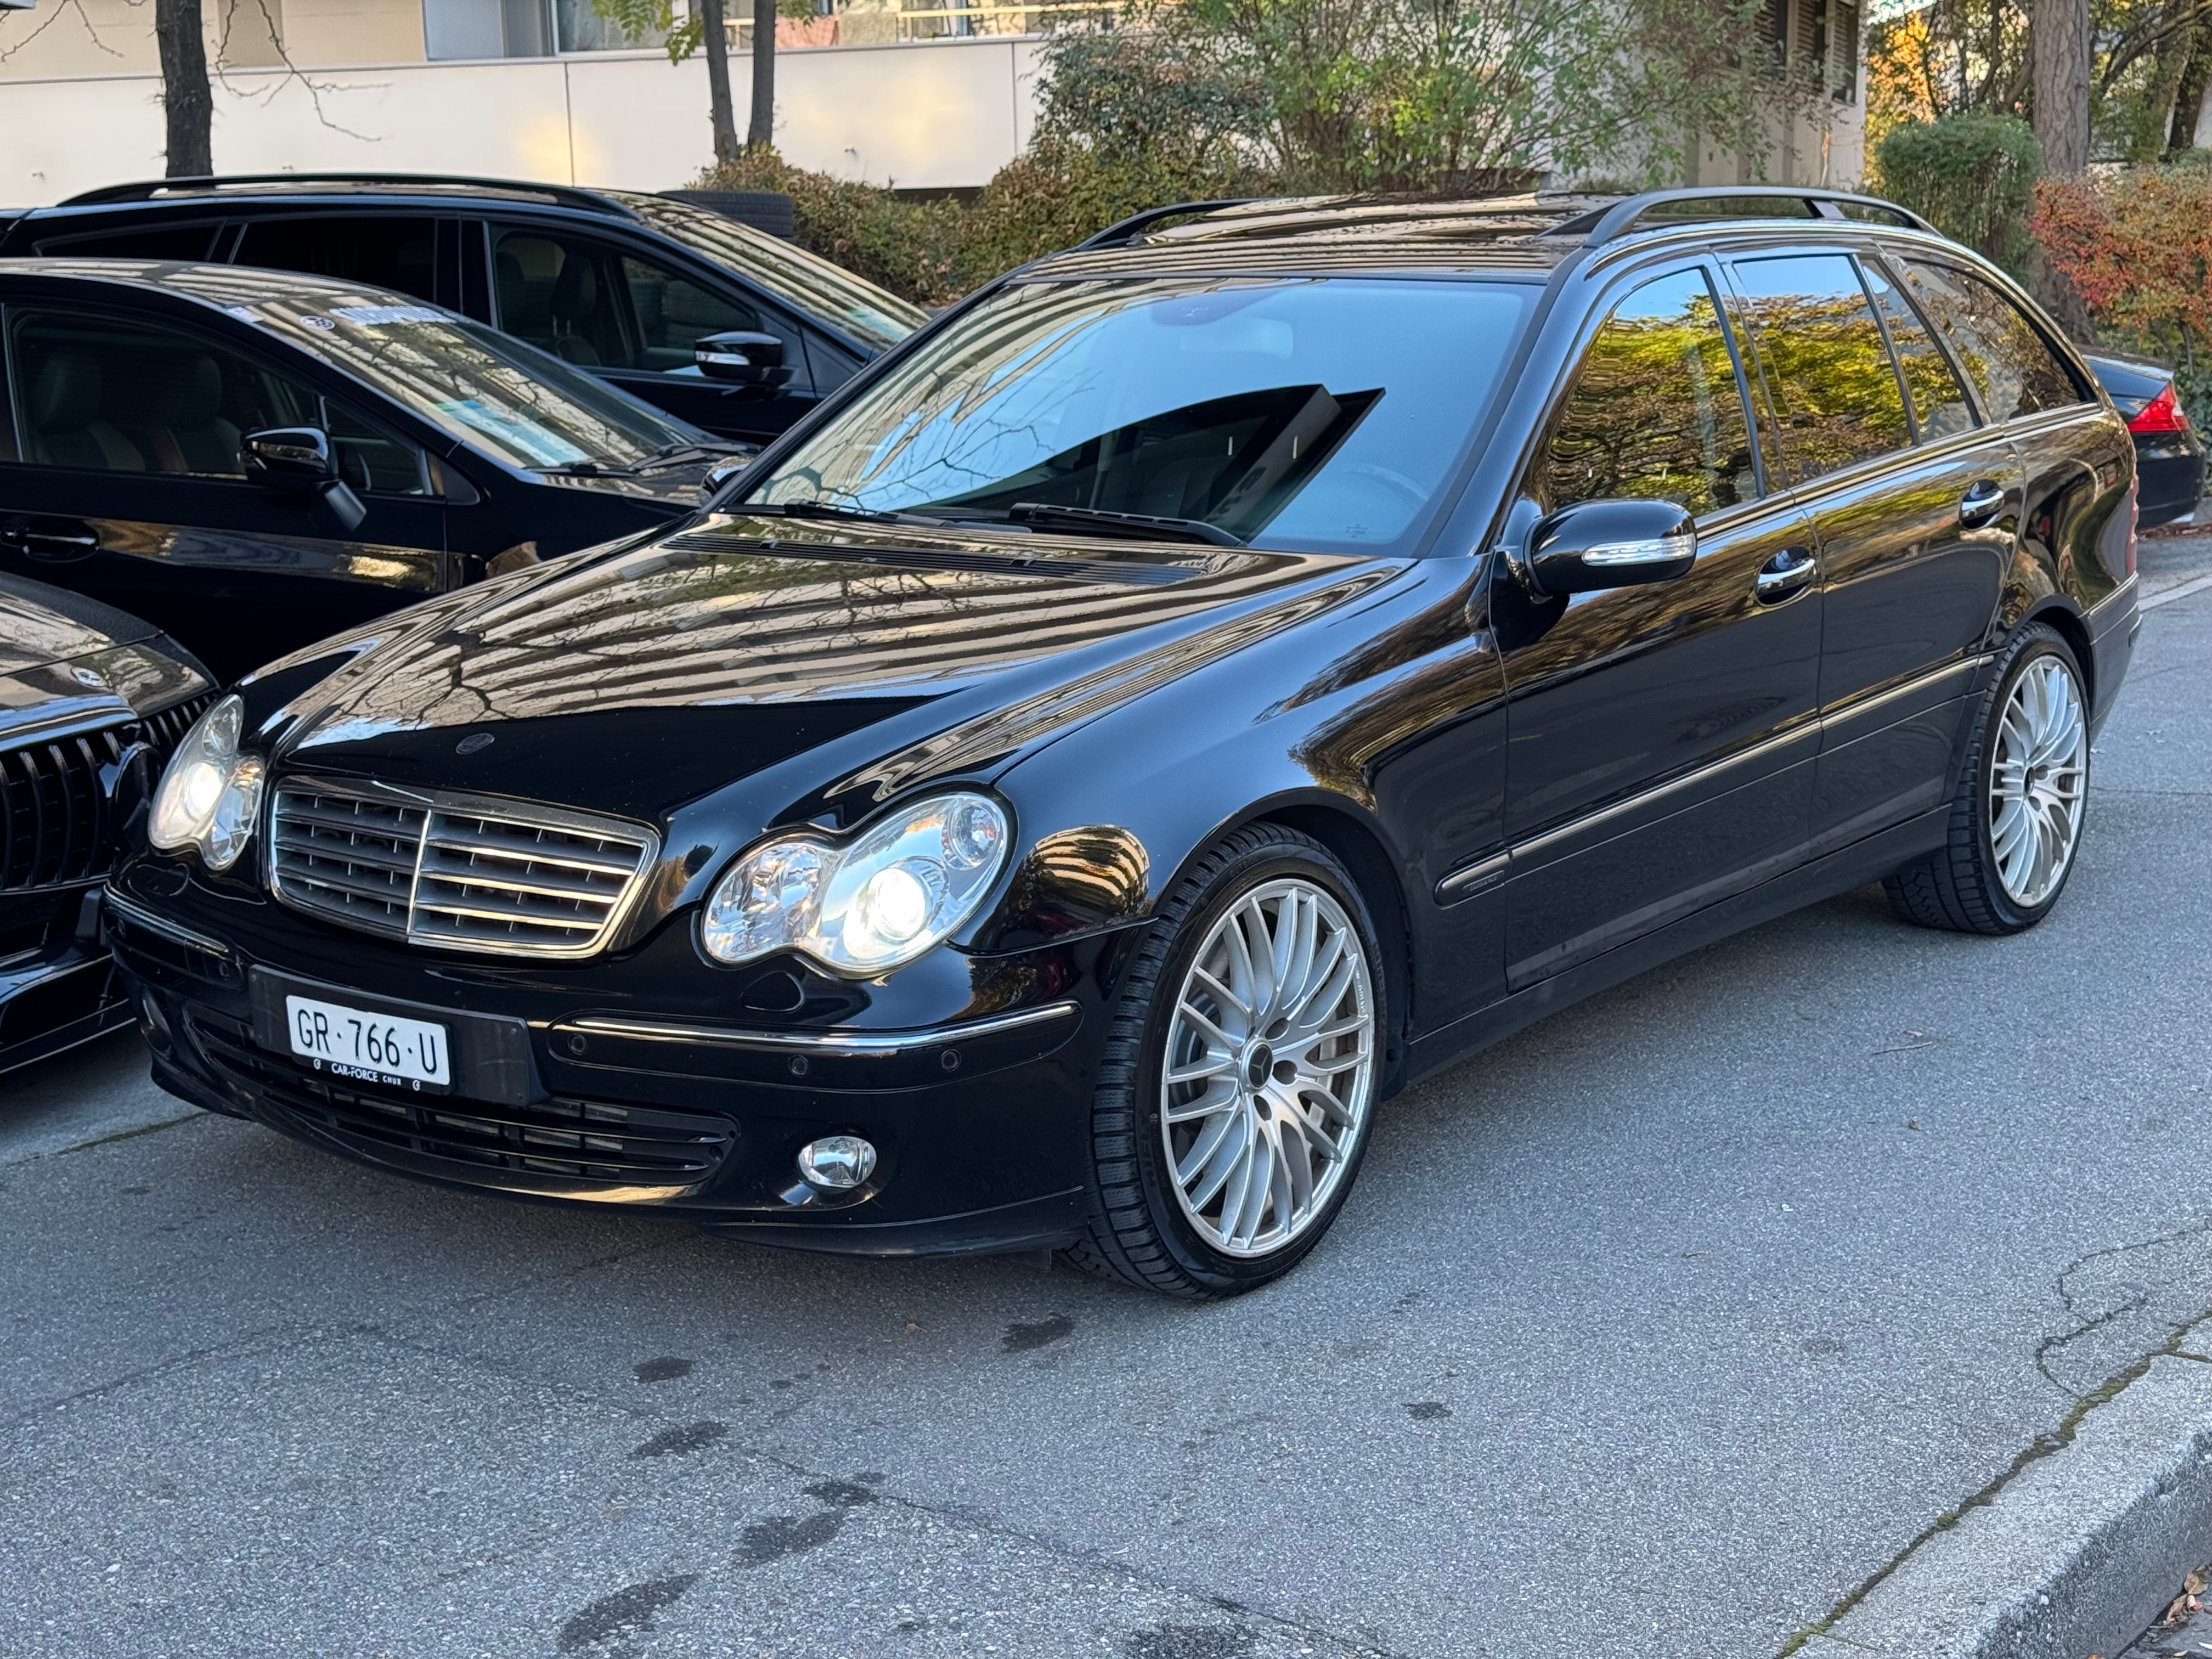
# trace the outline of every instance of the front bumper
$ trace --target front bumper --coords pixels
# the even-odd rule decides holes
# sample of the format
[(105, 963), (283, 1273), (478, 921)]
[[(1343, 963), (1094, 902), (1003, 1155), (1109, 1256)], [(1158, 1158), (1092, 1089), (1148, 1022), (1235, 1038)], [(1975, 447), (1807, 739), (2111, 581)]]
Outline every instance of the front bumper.
[[(637, 963), (487, 968), (362, 938), (259, 904), (211, 918), (210, 907), (133, 888), (143, 864), (119, 874), (107, 905), (115, 955), (143, 1008), (158, 1084), (200, 1106), (250, 1119), (347, 1158), (429, 1181), (539, 1200), (611, 1204), (679, 1216), (710, 1230), (814, 1250), (885, 1255), (1032, 1249), (1072, 1242), (1084, 1226), (1092, 1075), (1109, 979), (1130, 935), (1111, 933), (1010, 957), (949, 961), (930, 975), (936, 1018), (910, 1024), (917, 998), (853, 987), (835, 1025), (650, 1008), (611, 994), (615, 981), (668, 982), (656, 950), (691, 951), (688, 937), (647, 942)], [(286, 994), (445, 1024), (453, 1058), (450, 1093), (336, 1076), (291, 1054), (283, 1035)], [(797, 1176), (798, 1148), (833, 1133), (866, 1136), (879, 1157), (869, 1182), (848, 1194), (813, 1189)], [(734, 994), (740, 982), (692, 963), (688, 974)]]
[(0, 1073), (9, 1072), (66, 1050), (130, 1023), (133, 1012), (100, 938), (97, 889), (82, 885), (9, 896), (0, 917), (0, 945), (14, 946), (0, 962)]

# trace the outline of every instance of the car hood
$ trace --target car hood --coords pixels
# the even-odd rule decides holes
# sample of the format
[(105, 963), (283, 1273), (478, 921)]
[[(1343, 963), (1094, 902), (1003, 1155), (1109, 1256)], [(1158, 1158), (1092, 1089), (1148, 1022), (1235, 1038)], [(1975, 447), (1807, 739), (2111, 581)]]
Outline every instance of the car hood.
[(571, 556), (418, 607), (360, 635), (273, 665), (253, 678), (288, 700), (255, 721), (276, 750), (278, 771), (372, 778), (404, 787), (455, 789), (548, 801), (656, 823), (696, 800), (724, 795), (744, 833), (798, 816), (847, 823), (888, 795), (932, 775), (983, 776), (1015, 754), (1170, 678), (1366, 591), (1401, 563), (1318, 555), (720, 515), (650, 540)]
[(0, 574), (0, 744), (22, 740), (32, 730), (69, 729), (162, 708), (213, 684), (192, 657), (149, 623), (128, 614), (75, 593), (12, 575)]

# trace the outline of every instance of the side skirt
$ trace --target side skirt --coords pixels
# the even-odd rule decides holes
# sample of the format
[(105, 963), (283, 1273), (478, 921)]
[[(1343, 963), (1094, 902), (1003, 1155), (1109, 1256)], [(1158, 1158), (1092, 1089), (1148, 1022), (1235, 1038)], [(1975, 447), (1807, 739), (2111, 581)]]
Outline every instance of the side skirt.
[(1559, 1010), (1698, 948), (1779, 916), (1866, 884), (1945, 843), (1950, 805), (1946, 805), (1804, 865), (1506, 997), (1412, 1042), (1407, 1054), (1407, 1084), (1432, 1076)]

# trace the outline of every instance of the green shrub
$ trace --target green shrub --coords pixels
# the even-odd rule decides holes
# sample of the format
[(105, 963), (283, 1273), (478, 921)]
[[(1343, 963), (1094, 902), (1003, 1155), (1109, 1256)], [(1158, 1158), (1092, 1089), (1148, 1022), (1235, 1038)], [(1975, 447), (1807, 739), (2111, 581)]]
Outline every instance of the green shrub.
[(1891, 199), (1920, 214), (1946, 234), (1977, 250), (2016, 276), (2022, 274), (2028, 242), (2027, 220), (2042, 157), (2029, 123), (2009, 114), (1964, 113), (1944, 116), (1932, 122), (1910, 121), (1894, 127), (1875, 150), (1878, 188)]

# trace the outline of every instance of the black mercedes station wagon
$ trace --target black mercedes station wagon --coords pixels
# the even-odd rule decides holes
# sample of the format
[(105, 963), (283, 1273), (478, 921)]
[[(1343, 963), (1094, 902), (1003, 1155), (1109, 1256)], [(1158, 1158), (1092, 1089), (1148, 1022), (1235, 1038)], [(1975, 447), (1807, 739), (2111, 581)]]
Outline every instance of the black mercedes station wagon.
[(132, 1009), (100, 938), (99, 890), (132, 824), (175, 743), (216, 699), (216, 685), (193, 657), (148, 623), (70, 592), (0, 574), (0, 1072), (10, 1071), (131, 1023)]
[(0, 568), (71, 588), (144, 617), (182, 641), (227, 680), (277, 654), (496, 570), (679, 520), (696, 511), (712, 469), (741, 465), (734, 447), (672, 419), (532, 347), (388, 289), (278, 272), (112, 260), (0, 260)]
[(145, 850), (111, 880), (111, 913), (165, 1087), (380, 1168), (495, 1192), (654, 1209), (771, 1243), (875, 1255), (1060, 1246), (1089, 1268), (1185, 1296), (1248, 1291), (1297, 1262), (1345, 1204), (1382, 1099), (1550, 1011), (1761, 918), (1878, 879), (1912, 923), (1998, 935), (2032, 927), (2057, 903), (2079, 850), (2092, 737), (2120, 685), (2136, 630), (2130, 437), (2075, 352), (2004, 276), (1893, 207), (1844, 195), (1747, 191), (1420, 206), (1275, 201), (1133, 224), (983, 289), (863, 374), (681, 529), (518, 571), (266, 666), (204, 717), (162, 778)]
[[(289, 174), (148, 181), (107, 187), (0, 222), (0, 252), (223, 263), (302, 271), (395, 290), (501, 329), (692, 424), (727, 437), (758, 442), (783, 430), (861, 367), (922, 324), (925, 313), (838, 265), (720, 214), (663, 196), (438, 175)], [(743, 331), (775, 353), (781, 374), (773, 384), (736, 385), (702, 373), (696, 353), (703, 338)]]

